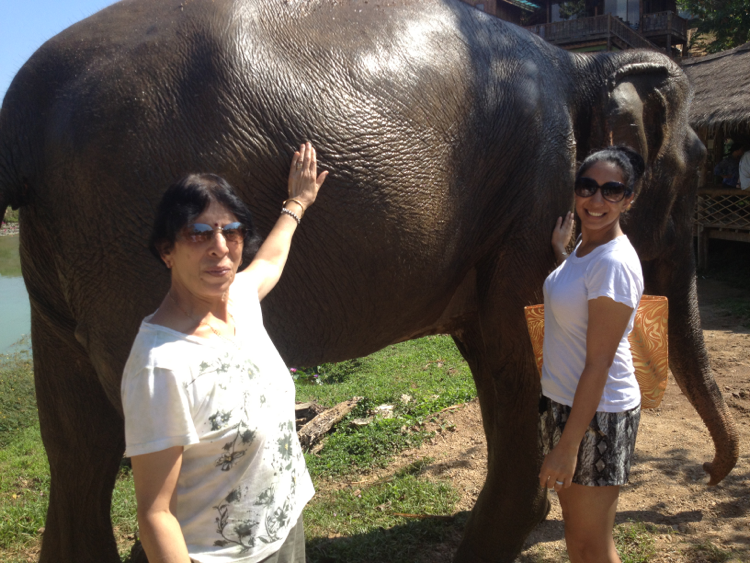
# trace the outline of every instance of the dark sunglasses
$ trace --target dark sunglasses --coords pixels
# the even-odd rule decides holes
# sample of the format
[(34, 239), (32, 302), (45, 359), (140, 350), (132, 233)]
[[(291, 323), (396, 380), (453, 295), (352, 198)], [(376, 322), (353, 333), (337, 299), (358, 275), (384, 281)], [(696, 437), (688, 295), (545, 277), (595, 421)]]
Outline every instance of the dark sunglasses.
[(597, 190), (601, 189), (602, 197), (606, 200), (612, 203), (617, 203), (621, 201), (632, 194), (633, 190), (629, 188), (623, 183), (613, 181), (604, 183), (603, 185), (599, 185), (594, 179), (586, 177), (581, 177), (576, 180), (574, 190), (577, 196), (586, 198), (591, 197), (595, 194)]
[(188, 225), (182, 229), (181, 234), (186, 241), (193, 243), (204, 243), (213, 239), (216, 232), (220, 232), (228, 243), (236, 243), (244, 240), (246, 229), (240, 222), (234, 222), (221, 227), (214, 228), (207, 224), (199, 223)]

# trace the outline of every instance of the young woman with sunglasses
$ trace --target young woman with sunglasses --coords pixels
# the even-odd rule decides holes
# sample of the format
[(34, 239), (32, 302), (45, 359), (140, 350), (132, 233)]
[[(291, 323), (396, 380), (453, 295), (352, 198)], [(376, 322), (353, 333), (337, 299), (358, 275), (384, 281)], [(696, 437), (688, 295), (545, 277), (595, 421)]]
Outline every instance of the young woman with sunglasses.
[(573, 213), (558, 219), (551, 241), (559, 264), (544, 283), (545, 327), (541, 420), (545, 458), (539, 475), (540, 485), (556, 491), (562, 507), (567, 548), (572, 563), (592, 562), (605, 563), (620, 562), (612, 535), (620, 486), (627, 482), (640, 416), (640, 392), (635, 376), (628, 338), (643, 290), (643, 279), (638, 256), (620, 227), (621, 216), (632, 206), (644, 168), (643, 159), (628, 147), (615, 146), (592, 154), (581, 165), (575, 179), (575, 210), (581, 225), (580, 241), (568, 257), (565, 250), (573, 229)]
[(259, 249), (249, 210), (225, 180), (212, 174), (191, 175), (168, 188), (157, 210), (151, 244), (152, 251), (171, 272), (171, 286), (156, 312), (144, 319), (125, 367), (121, 391), (125, 419), (126, 455), (131, 457), (135, 483), (140, 539), (150, 562), (211, 563), (301, 563), (305, 561), (302, 509), (314, 491), (295, 432), (294, 387), (290, 374), (264, 329), (259, 302), (273, 289), (280, 277), (290, 249), (292, 237), (305, 212), (314, 201), (327, 173), (317, 174), (315, 149), (308, 142), (294, 154), (288, 181), (288, 195), (275, 225)]

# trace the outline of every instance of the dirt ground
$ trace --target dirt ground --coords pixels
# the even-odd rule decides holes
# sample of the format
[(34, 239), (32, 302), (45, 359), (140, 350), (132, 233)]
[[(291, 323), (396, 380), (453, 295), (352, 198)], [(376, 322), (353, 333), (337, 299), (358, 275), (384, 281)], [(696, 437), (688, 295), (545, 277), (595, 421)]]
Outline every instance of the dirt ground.
[[(659, 562), (711, 563), (715, 561), (750, 562), (750, 458), (747, 446), (750, 441), (750, 330), (741, 326), (739, 320), (721, 306), (722, 300), (738, 296), (739, 292), (716, 281), (700, 280), (699, 295), (705, 338), (717, 382), (725, 397), (741, 437), (740, 459), (731, 474), (715, 487), (709, 487), (701, 464), (713, 458), (713, 445), (707, 430), (671, 376), (660, 408), (643, 411), (630, 483), (622, 489), (618, 509), (617, 523), (635, 521), (649, 524), (656, 541), (656, 556), (649, 561)], [(468, 511), (473, 505), (486, 476), (486, 450), (478, 403), (474, 402), (442, 413), (430, 429), (439, 430), (432, 441), (415, 450), (405, 452), (387, 472), (392, 472), (420, 458), (429, 457), (434, 459), (424, 472), (433, 479), (448, 479), (463, 494), (457, 510)], [(518, 563), (545, 562), (554, 563), (567, 561), (561, 512), (556, 494), (551, 493), (552, 510), (548, 518), (534, 530), (527, 541)], [(448, 563), (460, 540), (458, 532), (424, 558), (432, 563)], [(383, 478), (382, 473), (371, 478)]]

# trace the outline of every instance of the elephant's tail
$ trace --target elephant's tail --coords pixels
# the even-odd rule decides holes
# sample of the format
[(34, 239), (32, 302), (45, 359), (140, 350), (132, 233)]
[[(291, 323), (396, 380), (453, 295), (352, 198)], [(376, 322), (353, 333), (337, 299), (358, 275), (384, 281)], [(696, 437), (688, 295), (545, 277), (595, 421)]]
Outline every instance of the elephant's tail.
[(21, 138), (12, 133), (13, 129), (7, 118), (10, 112), (4, 107), (0, 112), (0, 220), (4, 219), (6, 211), (9, 207), (15, 210), (22, 206), (25, 202), (28, 191), (28, 182), (19, 171), (18, 166), (21, 160), (20, 147)]
[(8, 208), (17, 209), (22, 205), (24, 186), (23, 182), (14, 181), (11, 176), (9, 177), (4, 169), (5, 163), (5, 155), (0, 153), (0, 220), (5, 221), (5, 215)]

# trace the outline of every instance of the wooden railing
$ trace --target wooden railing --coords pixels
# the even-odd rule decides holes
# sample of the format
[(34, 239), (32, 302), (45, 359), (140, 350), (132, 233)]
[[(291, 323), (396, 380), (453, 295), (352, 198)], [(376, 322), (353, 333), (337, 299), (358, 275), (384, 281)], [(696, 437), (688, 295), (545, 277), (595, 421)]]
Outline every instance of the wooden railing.
[(656, 49), (655, 45), (640, 35), (619, 19), (608, 14), (592, 17), (575, 19), (526, 27), (526, 29), (555, 44), (579, 42), (612, 37), (617, 37), (631, 47), (636, 48), (647, 48)]
[(678, 35), (683, 38), (687, 37), (688, 24), (687, 20), (675, 13), (670, 11), (643, 14), (641, 25), (641, 32), (645, 34), (654, 33), (659, 33), (668, 34), (673, 33)]
[(694, 226), (695, 233), (698, 238), (698, 253), (697, 260), (699, 269), (707, 265), (708, 249), (708, 239), (712, 238), (716, 239), (731, 240), (750, 242), (750, 190), (744, 191), (736, 189), (711, 188), (699, 190)]

